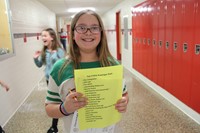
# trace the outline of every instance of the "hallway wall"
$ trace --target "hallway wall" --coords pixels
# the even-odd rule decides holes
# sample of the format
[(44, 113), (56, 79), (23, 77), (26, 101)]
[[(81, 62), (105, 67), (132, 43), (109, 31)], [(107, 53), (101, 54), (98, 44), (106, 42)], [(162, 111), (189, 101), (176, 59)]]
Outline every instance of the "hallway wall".
[[(40, 50), (42, 45), (41, 39), (37, 40), (37, 37), (28, 37), (25, 44), (23, 38), (15, 38), (14, 41), (15, 56), (11, 57), (0, 62), (0, 79), (10, 86), (10, 91), (7, 92), (0, 87), (0, 105), (1, 109), (0, 114), (0, 125), (4, 126), (6, 123), (13, 115), (29, 95), (40, 80), (43, 76), (43, 68), (40, 69), (36, 67), (33, 61), (33, 55), (35, 50)], [(39, 33), (45, 28), (49, 27), (56, 28), (56, 21), (55, 14), (35, 0), (20, 0), (20, 2), (15, 0), (10, 0), (10, 6), (12, 13), (12, 30), (14, 34), (29, 33)]]

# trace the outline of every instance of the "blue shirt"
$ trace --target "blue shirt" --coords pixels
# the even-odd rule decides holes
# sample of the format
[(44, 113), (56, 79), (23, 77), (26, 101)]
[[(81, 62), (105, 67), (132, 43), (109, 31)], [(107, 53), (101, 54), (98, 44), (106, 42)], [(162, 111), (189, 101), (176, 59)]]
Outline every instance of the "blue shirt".
[(46, 65), (45, 70), (44, 69), (45, 73), (46, 80), (50, 79), (49, 78), (50, 73), (53, 66), (56, 61), (64, 57), (65, 55), (65, 53), (63, 49), (59, 48), (58, 48), (56, 52), (50, 52), (47, 48), (45, 52), (46, 54), (46, 64), (42, 61), (42, 59), (41, 54), (38, 58), (34, 58), (34, 61), (37, 67), (43, 67), (41, 66)]

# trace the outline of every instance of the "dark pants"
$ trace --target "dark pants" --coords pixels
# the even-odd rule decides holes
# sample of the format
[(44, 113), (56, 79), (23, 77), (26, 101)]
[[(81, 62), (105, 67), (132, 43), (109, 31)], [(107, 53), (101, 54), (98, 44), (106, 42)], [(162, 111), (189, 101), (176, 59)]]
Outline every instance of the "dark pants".
[(0, 133), (5, 133), (1, 126), (0, 127)]
[(66, 51), (67, 50), (66, 47), (66, 39), (60, 39), (61, 43), (62, 43), (63, 47), (65, 50)]

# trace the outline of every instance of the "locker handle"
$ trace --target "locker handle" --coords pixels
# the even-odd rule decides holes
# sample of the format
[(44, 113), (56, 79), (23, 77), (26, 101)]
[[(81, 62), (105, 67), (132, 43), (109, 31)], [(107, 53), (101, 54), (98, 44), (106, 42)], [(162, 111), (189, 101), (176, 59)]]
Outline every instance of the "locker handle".
[(159, 46), (162, 47), (162, 40), (159, 41)]
[(184, 43), (183, 46), (183, 52), (186, 53), (188, 48), (188, 44), (186, 43)]
[(195, 47), (195, 54), (198, 55), (200, 54), (200, 44), (196, 44)]
[(144, 37), (143, 42), (143, 44), (146, 44), (146, 39)]
[(156, 43), (156, 40), (153, 40), (153, 44), (155, 47)]
[(174, 42), (174, 51), (176, 51), (178, 47), (177, 42)]
[(152, 40), (148, 39), (148, 45), (150, 45), (151, 41)]
[(166, 45), (166, 49), (170, 48), (169, 47), (169, 42), (167, 40)]

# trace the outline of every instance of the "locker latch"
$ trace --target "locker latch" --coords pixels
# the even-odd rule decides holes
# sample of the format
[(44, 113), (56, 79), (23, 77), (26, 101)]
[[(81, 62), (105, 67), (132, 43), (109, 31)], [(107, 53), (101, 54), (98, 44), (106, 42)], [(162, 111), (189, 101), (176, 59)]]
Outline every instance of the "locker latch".
[(155, 47), (156, 43), (156, 40), (153, 40), (153, 44)]
[(152, 40), (148, 39), (148, 45), (150, 45), (151, 41)]
[(159, 44), (159, 46), (162, 47), (162, 41), (160, 39)]
[(143, 42), (143, 44), (146, 44), (146, 39), (144, 37)]
[(174, 42), (174, 51), (176, 51), (178, 47), (178, 46), (177, 42)]
[(200, 44), (196, 44), (195, 47), (195, 54), (198, 55), (200, 54)]
[(169, 42), (167, 40), (166, 45), (166, 49), (170, 48), (169, 47)]
[(138, 38), (135, 38), (135, 42), (138, 43)]
[(140, 39), (140, 43), (142, 44), (143, 43), (143, 39), (141, 37)]
[(185, 42), (183, 45), (183, 51), (184, 53), (187, 52), (188, 46), (187, 42), (186, 44)]

